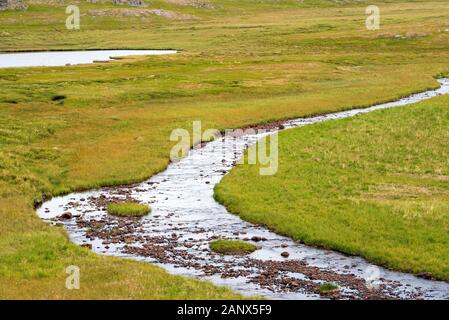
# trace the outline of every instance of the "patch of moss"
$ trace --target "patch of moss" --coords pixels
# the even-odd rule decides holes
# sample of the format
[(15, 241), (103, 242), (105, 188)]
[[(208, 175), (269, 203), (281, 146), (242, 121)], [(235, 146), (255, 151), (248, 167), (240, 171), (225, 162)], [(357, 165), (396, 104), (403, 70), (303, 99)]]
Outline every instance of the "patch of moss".
[(339, 288), (338, 286), (332, 283), (323, 283), (325, 284), (321, 284), (319, 290), (321, 295), (323, 295), (337, 291)]
[(223, 254), (234, 255), (243, 255), (251, 253), (258, 249), (256, 246), (242, 241), (236, 240), (217, 240), (210, 243), (209, 246), (211, 250), (217, 253)]
[(148, 205), (136, 203), (134, 202), (119, 202), (117, 203), (110, 203), (107, 207), (107, 212), (112, 215), (123, 217), (139, 217), (147, 215), (151, 210), (151, 209)]

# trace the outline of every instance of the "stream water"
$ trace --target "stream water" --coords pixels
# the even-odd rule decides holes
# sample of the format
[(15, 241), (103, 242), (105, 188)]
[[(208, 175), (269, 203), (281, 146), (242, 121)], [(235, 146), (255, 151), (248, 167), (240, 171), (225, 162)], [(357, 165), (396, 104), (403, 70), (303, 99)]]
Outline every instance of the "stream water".
[[(213, 188), (233, 166), (248, 146), (256, 142), (262, 136), (257, 134), (221, 138), (206, 144), (201, 149), (192, 149), (186, 158), (170, 164), (166, 170), (141, 183), (129, 186), (102, 189), (54, 198), (42, 205), (37, 211), (38, 215), (50, 223), (63, 225), (74, 243), (92, 248), (97, 253), (134, 259), (160, 265), (171, 273), (209, 280), (218, 285), (230, 286), (235, 291), (247, 295), (257, 295), (275, 299), (316, 299), (323, 298), (319, 293), (319, 284), (332, 282), (340, 286), (340, 293), (333, 293), (333, 298), (352, 299), (384, 298), (411, 299), (449, 299), (449, 283), (424, 279), (405, 273), (391, 271), (374, 265), (358, 257), (351, 257), (331, 251), (310, 247), (270, 231), (261, 226), (251, 224), (230, 213), (213, 198)], [(449, 79), (439, 79), (441, 85), (439, 89), (416, 94), (400, 100), (363, 109), (357, 109), (309, 118), (303, 118), (286, 121), (281, 128), (288, 129), (330, 120), (345, 118), (381, 109), (403, 106), (440, 95), (449, 93)], [(144, 218), (118, 218), (107, 215), (105, 209), (108, 202), (128, 199), (150, 204), (153, 212)], [(208, 244), (218, 238), (243, 240), (257, 245), (259, 249), (250, 255), (242, 256), (224, 256), (210, 252)], [(73, 218), (63, 219), (59, 215), (69, 210)], [(288, 252), (288, 257), (281, 256), (282, 252)]]

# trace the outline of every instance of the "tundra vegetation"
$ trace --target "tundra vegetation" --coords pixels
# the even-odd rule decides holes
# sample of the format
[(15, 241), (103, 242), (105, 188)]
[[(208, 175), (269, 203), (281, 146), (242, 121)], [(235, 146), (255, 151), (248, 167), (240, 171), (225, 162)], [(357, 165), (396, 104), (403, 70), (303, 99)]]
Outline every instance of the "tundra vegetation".
[(107, 205), (107, 211), (109, 214), (121, 217), (141, 217), (146, 215), (150, 213), (151, 209), (148, 205), (132, 202), (114, 202)]
[(243, 255), (251, 253), (257, 250), (257, 246), (249, 243), (237, 240), (227, 240), (221, 239), (223, 240), (218, 240), (211, 242), (209, 246), (211, 250), (217, 253), (231, 255)]
[(449, 96), (445, 95), (411, 106), (379, 111), (354, 118), (328, 122), (283, 132), (279, 136), (279, 170), (275, 176), (259, 176), (257, 166), (241, 165), (227, 175), (216, 189), (216, 197), (232, 212), (240, 214), (243, 219), (265, 225), (278, 232), (309, 244), (361, 256), (386, 267), (416, 273), (431, 273), (434, 278), (449, 280), (449, 177), (447, 140), (449, 136)]
[(332, 283), (323, 283), (325, 284), (321, 284), (319, 288), (319, 291), (321, 295), (326, 295), (330, 293), (338, 292), (339, 288), (338, 286)]
[[(172, 276), (152, 265), (96, 255), (71, 243), (62, 229), (49, 226), (36, 216), (33, 207), (45, 199), (73, 191), (140, 181), (167, 167), (171, 147), (170, 132), (176, 128), (190, 129), (193, 120), (202, 120), (203, 128), (225, 129), (370, 105), (438, 86), (434, 76), (448, 74), (449, 40), (449, 3), (445, 1), (376, 1), (381, 10), (381, 30), (368, 31), (365, 27), (367, 1), (225, 0), (208, 1), (214, 6), (188, 5), (174, 1), (152, 0), (145, 8), (102, 2), (70, 1), (81, 9), (81, 30), (66, 30), (65, 5), (57, 1), (30, 0), (26, 11), (0, 11), (0, 51), (167, 48), (181, 49), (177, 55), (121, 59), (102, 64), (64, 67), (0, 69), (0, 298), (164, 298), (239, 298), (228, 290), (195, 280)], [(442, 97), (415, 107), (382, 112), (358, 119), (326, 124), (282, 134), (280, 174), (263, 181), (240, 168), (226, 180), (217, 195), (235, 212), (248, 207), (247, 219), (263, 221), (274, 229), (312, 243), (364, 256), (374, 261), (408, 270), (432, 270), (438, 277), (447, 278), (447, 203), (444, 196), (447, 180), (447, 159), (443, 157), (447, 99)], [(79, 290), (66, 290), (65, 285), (65, 268), (70, 265), (80, 266), (81, 286)], [(233, 184), (241, 179), (256, 182), (254, 191), (243, 188), (237, 196)], [(264, 184), (274, 188), (270, 195), (259, 190)], [(295, 222), (283, 227), (282, 216)], [(348, 239), (336, 241), (337, 232)], [(297, 217), (292, 215), (294, 205), (299, 208)], [(307, 219), (307, 223), (294, 230), (294, 226)], [(304, 194), (309, 201), (298, 201)], [(365, 242), (367, 251), (360, 250)]]

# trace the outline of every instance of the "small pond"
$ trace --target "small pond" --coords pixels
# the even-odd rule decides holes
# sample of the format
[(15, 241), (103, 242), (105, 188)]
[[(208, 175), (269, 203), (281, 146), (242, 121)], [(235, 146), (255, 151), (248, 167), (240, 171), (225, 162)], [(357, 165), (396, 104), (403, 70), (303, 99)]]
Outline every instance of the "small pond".
[(0, 53), (0, 68), (19, 67), (55, 66), (61, 66), (93, 63), (95, 61), (108, 61), (117, 57), (145, 55), (163, 55), (176, 53), (176, 50), (94, 50), (92, 51), (59, 51), (37, 52), (11, 53)]

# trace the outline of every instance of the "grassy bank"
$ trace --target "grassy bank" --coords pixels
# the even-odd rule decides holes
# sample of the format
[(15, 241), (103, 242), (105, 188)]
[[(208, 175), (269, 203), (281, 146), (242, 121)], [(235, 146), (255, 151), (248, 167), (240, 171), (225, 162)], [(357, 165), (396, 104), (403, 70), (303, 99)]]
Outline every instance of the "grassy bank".
[(306, 243), (336, 250), (353, 255), (359, 255), (385, 266), (410, 272), (430, 272), (437, 278), (449, 280), (449, 217), (448, 213), (449, 173), (447, 162), (447, 144), (449, 120), (449, 97), (443, 96), (413, 106), (375, 112), (355, 118), (328, 122), (282, 132), (279, 137), (279, 172), (273, 177), (262, 177), (255, 166), (240, 165), (216, 187), (216, 197), (232, 211), (239, 214), (243, 219), (263, 224), (281, 233)]
[[(45, 225), (34, 213), (33, 204), (49, 196), (95, 187), (139, 181), (165, 168), (172, 143), (168, 139), (173, 128), (190, 128), (193, 120), (202, 120), (203, 128), (225, 129), (284, 118), (302, 116), (373, 104), (437, 86), (433, 76), (448, 69), (449, 33), (445, 32), (449, 15), (449, 3), (442, 1), (380, 3), (383, 17), (382, 30), (369, 33), (364, 26), (366, 3), (354, 2), (339, 6), (332, 1), (309, 1), (307, 5), (293, 1), (213, 1), (219, 6), (208, 11), (154, 0), (149, 8), (162, 8), (195, 17), (187, 19), (171, 19), (155, 16), (126, 17), (122, 16), (96, 16), (90, 11), (117, 8), (109, 4), (91, 4), (81, 1), (81, 31), (65, 30), (65, 6), (37, 1), (31, 2), (29, 10), (21, 12), (0, 12), (0, 50), (31, 50), (109, 48), (172, 48), (185, 49), (175, 56), (139, 58), (116, 61), (107, 64), (53, 68), (0, 69), (0, 298), (235, 298), (229, 291), (214, 289), (208, 284), (171, 276), (152, 266), (94, 255), (71, 244), (62, 230)], [(81, 291), (65, 290), (65, 268), (68, 264), (81, 266)]]

